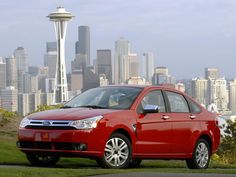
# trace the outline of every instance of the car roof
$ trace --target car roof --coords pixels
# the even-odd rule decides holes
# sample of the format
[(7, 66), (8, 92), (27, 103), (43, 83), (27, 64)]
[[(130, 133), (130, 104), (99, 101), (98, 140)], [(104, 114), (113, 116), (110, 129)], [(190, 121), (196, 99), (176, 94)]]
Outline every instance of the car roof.
[(115, 85), (101, 86), (104, 87), (125, 87), (136, 88), (151, 89), (153, 88), (154, 90), (155, 88), (158, 89), (170, 90), (178, 92), (181, 92), (177, 90), (176, 89), (171, 87), (171, 85), (166, 84), (168, 85), (127, 85), (123, 84), (125, 85)]

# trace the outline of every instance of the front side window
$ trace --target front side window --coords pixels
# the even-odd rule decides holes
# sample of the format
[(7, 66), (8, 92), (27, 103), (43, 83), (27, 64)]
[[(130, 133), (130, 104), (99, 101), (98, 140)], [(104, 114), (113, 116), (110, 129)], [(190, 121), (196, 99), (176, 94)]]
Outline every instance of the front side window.
[(159, 112), (166, 112), (165, 105), (165, 104), (161, 90), (155, 90), (157, 91), (152, 91), (150, 92), (146, 95), (144, 97), (141, 102), (140, 108), (138, 109), (142, 109), (147, 105), (153, 105), (158, 106)]
[(95, 108), (114, 109), (128, 109), (130, 108), (137, 97), (142, 90), (142, 88), (130, 87), (98, 87), (100, 88), (96, 88), (88, 90), (79, 95), (64, 105), (66, 107), (90, 107)]
[(182, 113), (189, 112), (189, 109), (188, 104), (183, 95), (179, 94), (174, 92), (166, 91), (166, 93), (169, 103), (170, 107), (170, 111), (173, 112), (178, 112)]

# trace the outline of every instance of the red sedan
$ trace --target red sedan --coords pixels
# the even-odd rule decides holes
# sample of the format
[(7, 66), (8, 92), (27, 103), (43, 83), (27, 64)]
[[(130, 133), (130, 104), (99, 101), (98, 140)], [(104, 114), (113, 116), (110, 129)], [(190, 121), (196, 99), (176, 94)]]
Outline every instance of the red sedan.
[(217, 150), (220, 140), (220, 132), (216, 115), (209, 112), (187, 95), (170, 88), (151, 86), (142, 87), (140, 86), (109, 86), (91, 89), (79, 95), (67, 103), (60, 109), (41, 112), (30, 115), (24, 118), (19, 126), (17, 147), (25, 153), (30, 163), (37, 166), (46, 166), (53, 165), (62, 157), (73, 156), (94, 158), (101, 167), (110, 168), (117, 168), (138, 167), (143, 159), (177, 159), (186, 160), (187, 166), (192, 169), (203, 169), (207, 168), (210, 160), (210, 156)]

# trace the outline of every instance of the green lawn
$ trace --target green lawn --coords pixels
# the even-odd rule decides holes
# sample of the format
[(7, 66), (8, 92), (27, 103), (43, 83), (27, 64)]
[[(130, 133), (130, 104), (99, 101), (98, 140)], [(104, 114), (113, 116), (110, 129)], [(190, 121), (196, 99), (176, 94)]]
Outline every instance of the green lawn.
[(46, 176), (55, 177), (62, 177), (64, 176), (69, 177), (73, 177), (86, 176), (100, 174), (116, 173), (139, 172), (166, 172), (201, 173), (225, 173), (229, 174), (231, 173), (236, 174), (236, 164), (232, 165), (227, 165), (216, 162), (211, 162), (209, 169), (205, 170), (189, 170), (186, 166), (184, 161), (175, 161), (151, 160), (147, 160), (143, 162), (140, 168), (136, 169), (115, 170), (113, 169), (103, 169), (99, 168), (94, 160), (79, 158), (62, 158), (57, 165), (53, 168), (35, 168), (30, 167), (26, 159), (24, 154), (17, 149), (15, 144), (16, 142), (16, 137), (15, 132), (5, 133), (7, 132), (0, 131), (0, 165), (27, 165), (24, 167), (0, 167), (0, 177), (48, 177)]

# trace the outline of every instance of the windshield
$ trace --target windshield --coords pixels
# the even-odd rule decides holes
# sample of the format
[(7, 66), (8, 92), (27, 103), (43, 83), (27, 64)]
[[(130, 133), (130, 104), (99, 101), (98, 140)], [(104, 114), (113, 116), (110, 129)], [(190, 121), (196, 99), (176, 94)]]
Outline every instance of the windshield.
[(142, 88), (130, 87), (98, 87), (100, 88), (95, 88), (88, 90), (77, 96), (73, 99), (64, 105), (64, 108), (85, 107), (97, 108), (104, 109), (129, 109), (140, 92), (141, 92)]

